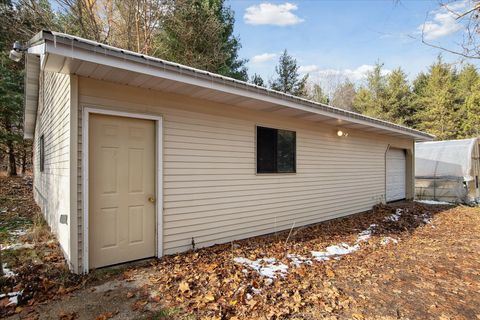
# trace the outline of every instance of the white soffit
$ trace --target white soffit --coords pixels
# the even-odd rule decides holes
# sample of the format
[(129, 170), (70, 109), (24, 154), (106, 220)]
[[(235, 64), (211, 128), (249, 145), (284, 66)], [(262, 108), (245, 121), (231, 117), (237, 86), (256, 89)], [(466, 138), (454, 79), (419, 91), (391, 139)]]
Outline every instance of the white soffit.
[(25, 59), (26, 70), (25, 75), (25, 84), (24, 111), (24, 139), (33, 139), (34, 133), (38, 101), (39, 86), (40, 64), (40, 57), (36, 55), (30, 54), (27, 53)]

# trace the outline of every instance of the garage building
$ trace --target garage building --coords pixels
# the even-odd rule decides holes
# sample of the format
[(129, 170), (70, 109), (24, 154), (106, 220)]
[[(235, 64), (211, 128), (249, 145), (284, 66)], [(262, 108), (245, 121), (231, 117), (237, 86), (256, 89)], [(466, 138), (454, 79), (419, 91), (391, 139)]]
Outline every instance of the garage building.
[(73, 271), (80, 273), (104, 266), (189, 250), (193, 242), (197, 248), (236, 240), (344, 216), (368, 210), (377, 203), (414, 198), (414, 142), (431, 140), (432, 136), (419, 131), (303, 99), (218, 75), (116, 48), (65, 34), (43, 31), (30, 41), (26, 61), (25, 137), (34, 140), (34, 188), (35, 198), (56, 235)]

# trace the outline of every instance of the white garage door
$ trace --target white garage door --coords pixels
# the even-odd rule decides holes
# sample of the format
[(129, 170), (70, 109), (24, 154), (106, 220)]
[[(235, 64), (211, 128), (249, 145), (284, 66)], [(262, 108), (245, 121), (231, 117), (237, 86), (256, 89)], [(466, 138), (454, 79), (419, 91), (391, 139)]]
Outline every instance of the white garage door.
[(386, 162), (386, 198), (387, 202), (392, 201), (404, 199), (406, 198), (406, 158), (404, 150), (400, 149), (390, 149), (387, 151)]

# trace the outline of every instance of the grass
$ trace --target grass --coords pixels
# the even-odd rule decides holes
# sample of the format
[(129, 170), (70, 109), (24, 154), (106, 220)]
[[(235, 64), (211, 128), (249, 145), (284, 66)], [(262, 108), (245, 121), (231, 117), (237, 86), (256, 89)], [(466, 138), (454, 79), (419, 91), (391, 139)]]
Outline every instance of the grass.
[(155, 320), (175, 319), (188, 320), (194, 320), (198, 318), (193, 314), (181, 314), (183, 313), (181, 309), (179, 308), (165, 308), (154, 312), (148, 316), (148, 319)]
[(167, 309), (162, 309), (158, 311), (153, 315), (152, 314), (152, 319), (156, 320), (161, 319), (167, 318), (179, 313), (179, 309), (175, 308), (165, 308)]
[(108, 279), (110, 279), (121, 274), (126, 271), (129, 267), (120, 265), (120, 266), (115, 267), (103, 268), (95, 270), (92, 270), (89, 275), (89, 281), (93, 282), (94, 281), (102, 281)]

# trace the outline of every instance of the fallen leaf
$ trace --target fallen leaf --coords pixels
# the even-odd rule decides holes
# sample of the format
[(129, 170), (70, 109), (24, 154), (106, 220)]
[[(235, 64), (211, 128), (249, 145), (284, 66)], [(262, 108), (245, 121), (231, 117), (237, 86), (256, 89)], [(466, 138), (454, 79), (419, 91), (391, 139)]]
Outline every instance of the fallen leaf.
[(210, 302), (215, 301), (215, 298), (212, 293), (208, 292), (210, 293), (208, 293), (204, 296), (204, 300), (207, 302)]
[(61, 312), (59, 316), (59, 319), (62, 320), (73, 320), (77, 318), (78, 316), (79, 315), (75, 312)]
[(190, 290), (189, 285), (187, 282), (184, 281), (180, 283), (179, 287), (179, 291), (183, 293), (186, 292)]
[(294, 301), (297, 305), (301, 303), (302, 299), (298, 291), (299, 290), (295, 291), (294, 296), (293, 294), (293, 299)]
[(325, 271), (328, 277), (331, 278), (335, 277), (335, 273), (329, 268), (327, 269), (325, 270), (327, 271)]
[(113, 312), (106, 312), (96, 317), (96, 320), (106, 320), (111, 318), (115, 315), (114, 314)]

